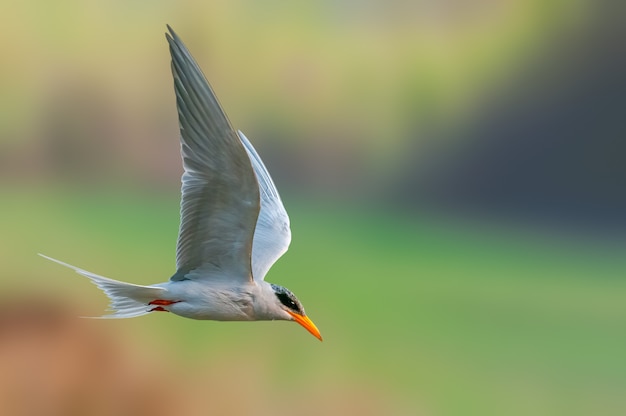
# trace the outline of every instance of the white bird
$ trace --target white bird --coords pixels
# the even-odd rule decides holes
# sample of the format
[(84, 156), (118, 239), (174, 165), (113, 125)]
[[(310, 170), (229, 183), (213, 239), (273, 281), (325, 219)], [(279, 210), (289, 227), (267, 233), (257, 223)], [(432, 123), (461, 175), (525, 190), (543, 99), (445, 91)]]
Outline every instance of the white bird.
[(181, 217), (176, 254), (176, 272), (167, 282), (146, 286), (131, 284), (110, 279), (40, 254), (41, 256), (65, 266), (88, 278), (110, 298), (110, 313), (102, 318), (130, 318), (158, 311), (170, 312), (180, 316), (194, 319), (226, 321), (273, 320), (296, 321), (321, 341), (320, 332), (306, 314), (301, 304), (292, 292), (281, 286), (265, 282), (265, 275), (278, 258), (287, 251), (291, 238), (289, 219), (272, 179), (254, 147), (242, 133), (234, 130), (201, 70), (181, 40), (168, 25), (166, 36), (172, 59), (172, 68), (180, 128), (181, 152), (184, 169), (182, 181)]

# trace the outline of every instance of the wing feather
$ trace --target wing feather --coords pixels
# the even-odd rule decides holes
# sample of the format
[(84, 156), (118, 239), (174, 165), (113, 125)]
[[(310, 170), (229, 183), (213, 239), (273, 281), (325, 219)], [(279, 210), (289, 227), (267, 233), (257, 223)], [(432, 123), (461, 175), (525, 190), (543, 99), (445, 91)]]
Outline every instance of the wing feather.
[(259, 185), (248, 154), (231, 125), (204, 75), (184, 44), (168, 25), (169, 32), (166, 36), (170, 49), (181, 136), (181, 152), (184, 170), (182, 177), (181, 217), (176, 256), (177, 271), (172, 280), (209, 277), (203, 273), (189, 273), (195, 270), (218, 269), (232, 278), (251, 279), (251, 257), (254, 232), (260, 207)]
[(252, 267), (254, 280), (263, 280), (268, 271), (272, 266), (287, 250), (291, 240), (290, 221), (274, 183), (269, 173), (255, 149), (243, 133), (239, 131), (239, 137), (247, 152), (257, 177), (261, 201), (253, 242), (252, 257)]

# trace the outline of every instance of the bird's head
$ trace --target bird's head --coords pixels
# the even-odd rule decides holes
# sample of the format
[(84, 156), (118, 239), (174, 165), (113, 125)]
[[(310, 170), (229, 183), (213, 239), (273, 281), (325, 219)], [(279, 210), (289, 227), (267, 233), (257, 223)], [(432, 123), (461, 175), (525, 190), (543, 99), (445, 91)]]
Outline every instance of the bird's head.
[(270, 285), (276, 297), (278, 305), (288, 316), (287, 320), (291, 320), (295, 321), (302, 326), (313, 335), (321, 341), (322, 341), (322, 337), (319, 331), (313, 322), (306, 315), (303, 306), (291, 291), (281, 286), (273, 284)]

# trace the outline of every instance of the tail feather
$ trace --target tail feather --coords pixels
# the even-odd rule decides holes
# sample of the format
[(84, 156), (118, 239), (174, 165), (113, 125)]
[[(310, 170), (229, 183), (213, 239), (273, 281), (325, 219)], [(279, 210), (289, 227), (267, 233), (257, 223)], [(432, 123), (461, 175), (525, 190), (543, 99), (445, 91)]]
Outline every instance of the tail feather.
[(101, 316), (96, 318), (128, 318), (140, 316), (150, 312), (149, 302), (161, 298), (165, 289), (158, 287), (137, 285), (118, 281), (95, 274), (39, 253), (40, 256), (54, 262), (69, 268), (86, 277), (106, 294), (110, 300), (109, 310), (111, 314)]

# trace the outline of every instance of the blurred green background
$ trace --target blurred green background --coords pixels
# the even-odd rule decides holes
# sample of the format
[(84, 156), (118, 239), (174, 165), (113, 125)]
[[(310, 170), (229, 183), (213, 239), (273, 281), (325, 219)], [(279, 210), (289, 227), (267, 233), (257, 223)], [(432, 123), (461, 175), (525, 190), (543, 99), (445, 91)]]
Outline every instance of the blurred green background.
[[(321, 344), (294, 324), (197, 322), (163, 314), (122, 321), (86, 321), (90, 331), (102, 331), (106, 348), (131, 352), (128, 367), (164, 389), (132, 394), (143, 379), (116, 373), (111, 382), (93, 387), (104, 399), (80, 399), (102, 368), (62, 378), (63, 391), (39, 381), (47, 367), (11, 365), (15, 351), (5, 348), (11, 336), (28, 345), (30, 338), (0, 328), (0, 363), (8, 383), (28, 397), (1, 411), (29, 415), (28, 402), (40, 402), (48, 414), (205, 414), (577, 415), (626, 413), (626, 304), (624, 120), (623, 8), (608, 1), (458, 0), (434, 1), (228, 1), (196, 2), (6, 1), (1, 2), (0, 129), (0, 215), (3, 297), (27, 309), (37, 306), (29, 292), (81, 315), (100, 315), (107, 299), (84, 279), (36, 256), (38, 251), (110, 278), (145, 284), (163, 281), (173, 273), (178, 217), (180, 167), (177, 120), (167, 47), (163, 34), (168, 22), (187, 44), (211, 82), (234, 125), (251, 139), (274, 177), (292, 221), (293, 242), (289, 251), (270, 272), (267, 280), (292, 288), (325, 337)], [(75, 353), (58, 354), (62, 373), (79, 362)], [(114, 411), (112, 385), (126, 387)], [(38, 353), (19, 347), (27, 362)], [(169, 404), (142, 408), (166, 397)]]

